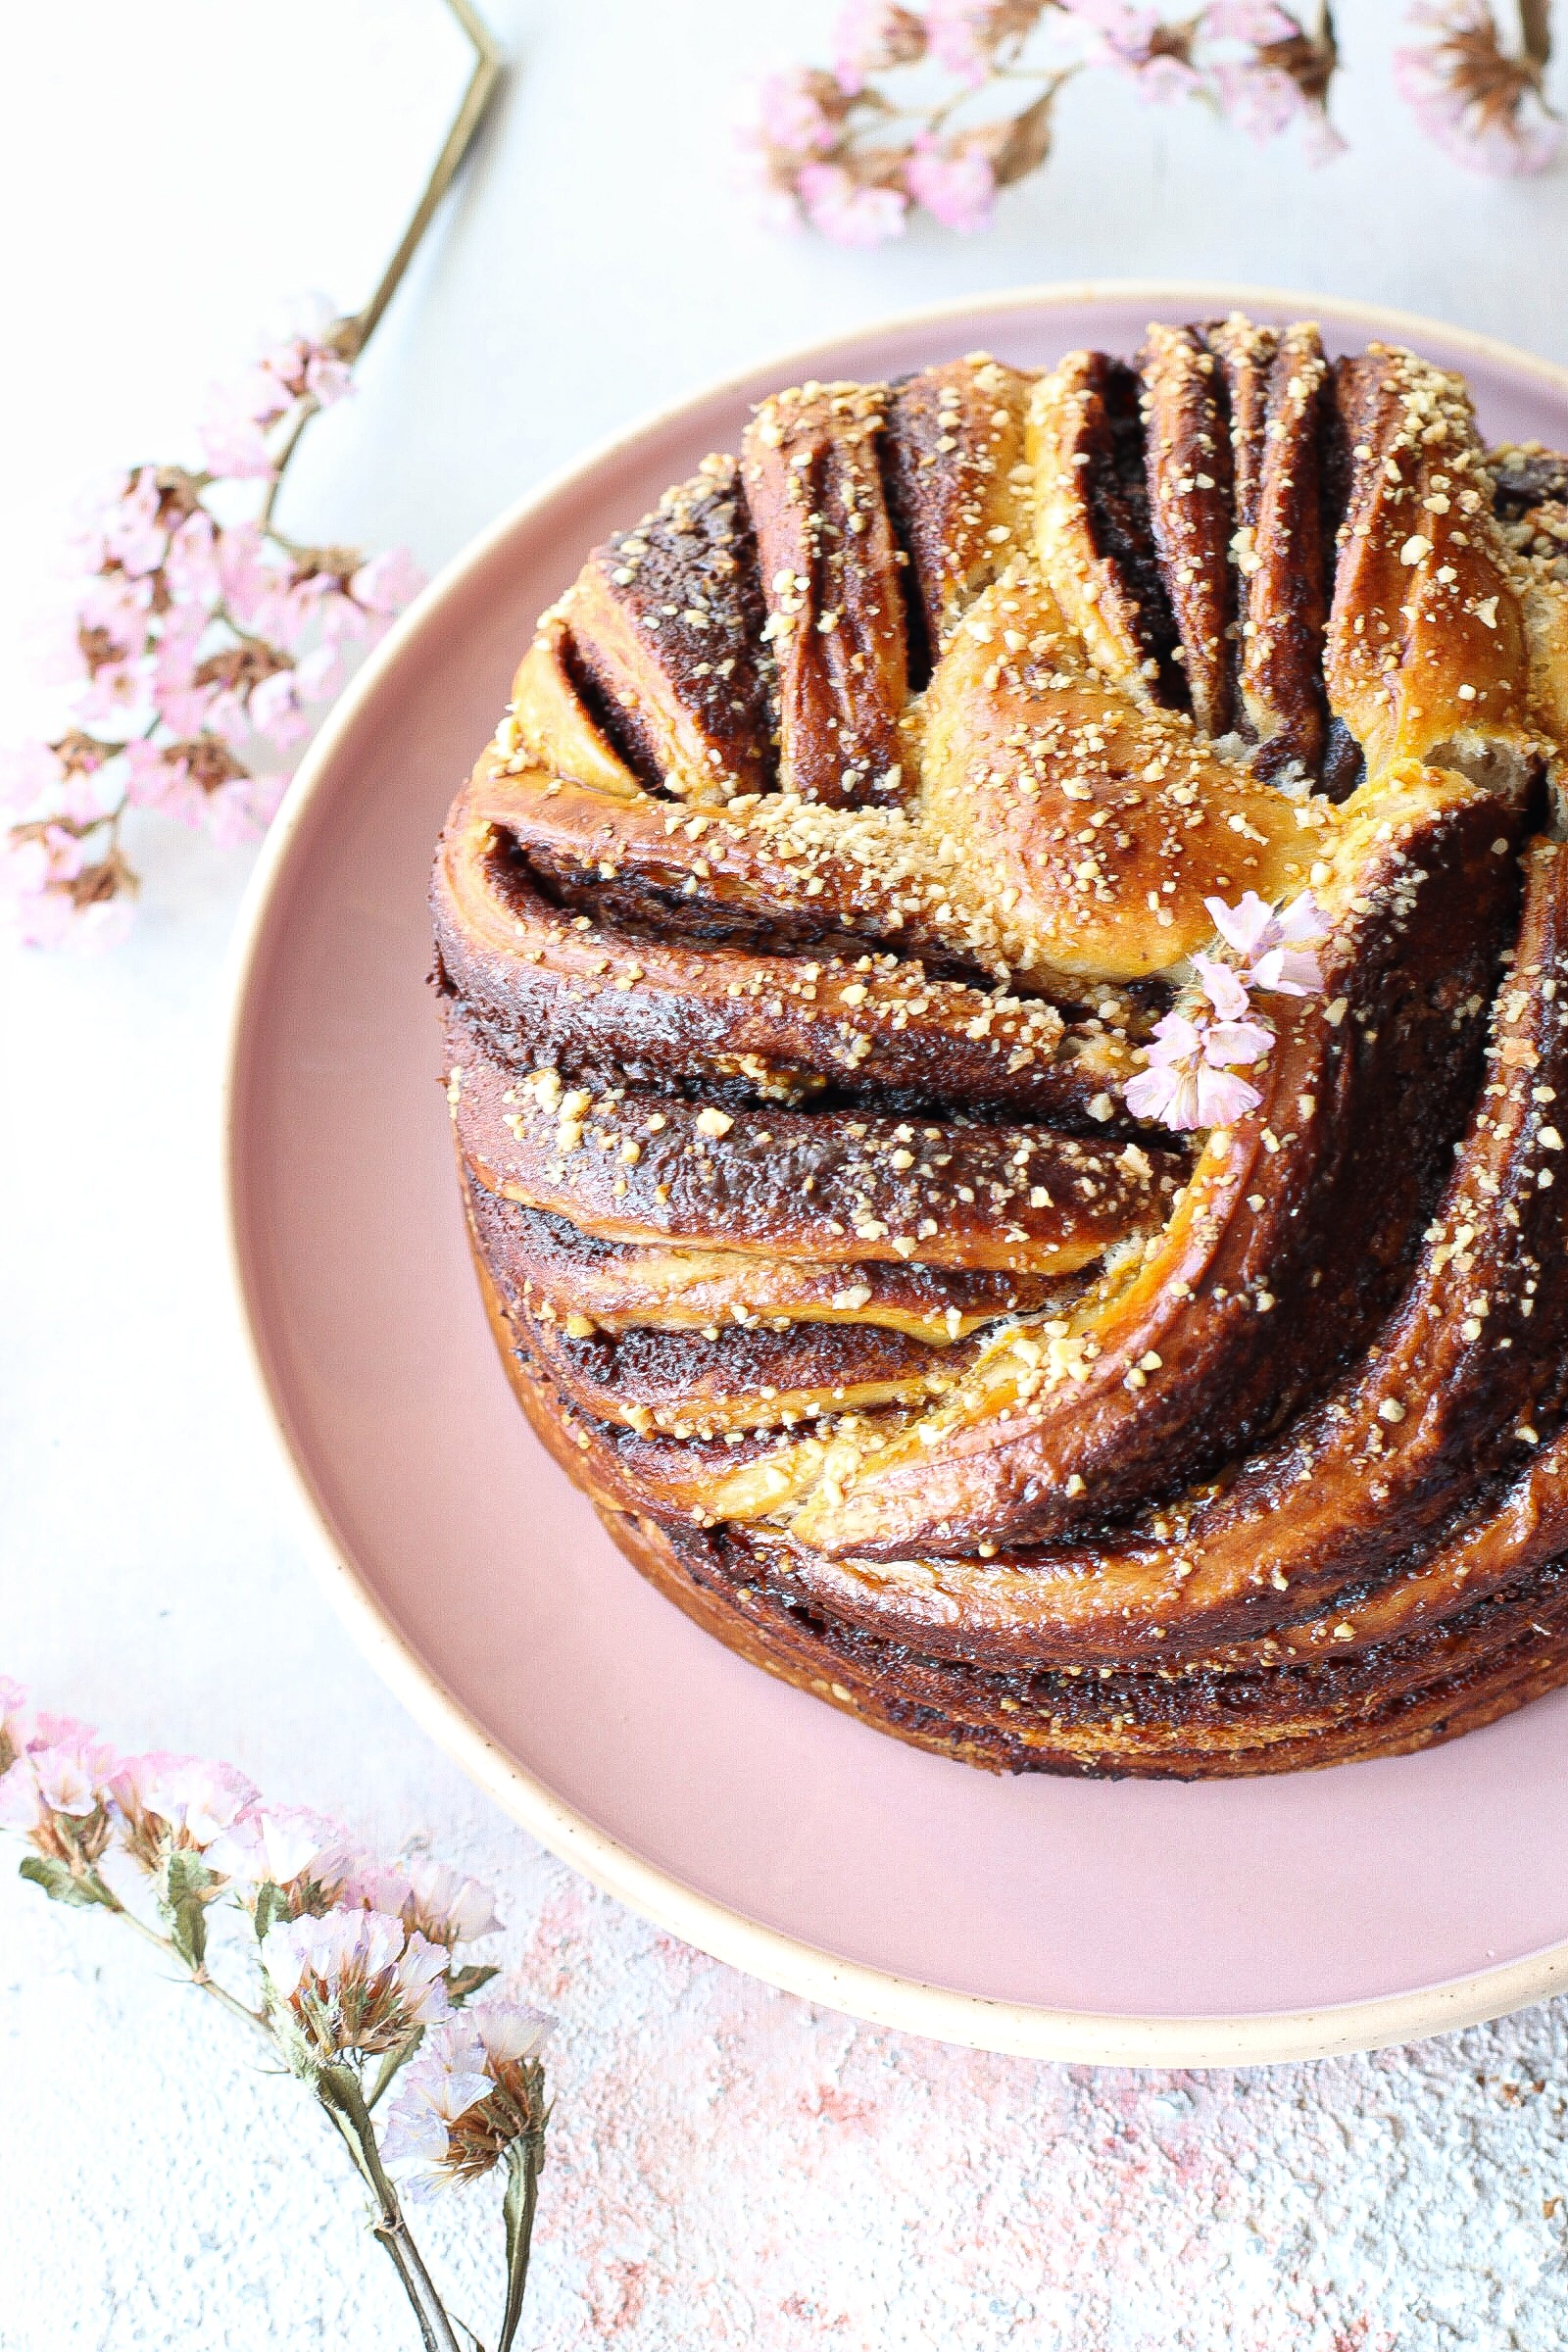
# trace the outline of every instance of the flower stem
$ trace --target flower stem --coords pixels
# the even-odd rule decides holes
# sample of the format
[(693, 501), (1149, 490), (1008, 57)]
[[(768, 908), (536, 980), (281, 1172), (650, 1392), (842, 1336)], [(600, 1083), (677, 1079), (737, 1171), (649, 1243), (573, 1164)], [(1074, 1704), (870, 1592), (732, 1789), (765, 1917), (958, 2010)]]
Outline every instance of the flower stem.
[[(335, 2065), (324, 2069), (317, 2082), (318, 2098), (347, 2145), (359, 2173), (371, 2192), (376, 2209), (371, 2230), (392, 2261), (418, 2321), (424, 2352), (463, 2352), (455, 2332), (405, 2220), (394, 2187), (380, 2161), (369, 2112), (357, 2078), (349, 2066)], [(190, 1982), (271, 2042), (265, 2015), (252, 2010), (200, 1968), (193, 1968), (177, 1946), (122, 1903), (95, 1869), (82, 1874), (95, 1899), (179, 1966)], [(531, 2230), (533, 2198), (530, 2191), (527, 2228)]]
[(1520, 0), (1521, 40), (1524, 58), (1535, 71), (1539, 81), (1551, 58), (1550, 0)]
[(162, 1935), (118, 1898), (95, 1870), (88, 1874), (94, 1895), (99, 1902), (173, 1962), (195, 1986), (215, 1999), (231, 2014), (270, 2040), (263, 2014), (253, 2010), (209, 1975), (204, 1968), (193, 1968), (172, 1939)]
[(271, 518), (286, 469), (312, 420), (320, 413), (320, 403), (313, 396), (307, 396), (299, 402), (278, 455), (263, 502), (256, 518), (258, 528), (264, 536), (271, 535)]
[(410, 220), (403, 236), (365, 309), (339, 328), (339, 347), (345, 360), (356, 360), (379, 322), (465, 157), (493, 99), (502, 74), (502, 53), (470, 0), (446, 0), (446, 5), (475, 52), (474, 67), (425, 188)]
[(395, 2190), (380, 2161), (371, 2119), (356, 2075), (345, 2065), (331, 2065), (323, 2069), (316, 2082), (318, 2099), (342, 2136), (377, 2206), (371, 2231), (392, 2260), (419, 2325), (424, 2352), (463, 2352), (456, 2332), (405, 2221)]
[[(502, 52), (470, 0), (445, 0), (445, 5), (476, 53), (473, 69), (423, 191), (375, 288), (362, 311), (335, 323), (328, 339), (341, 358), (351, 366), (359, 359), (386, 311), (468, 150), (493, 100), (503, 73)], [(285, 471), (311, 422), (319, 412), (319, 402), (307, 395), (291, 420), (258, 517), (261, 530), (268, 534)]]
[(510, 2352), (520, 2318), (527, 2278), (540, 2177), (544, 2154), (544, 2126), (542, 2122), (511, 2143), (507, 2151), (508, 2181), (504, 2201), (504, 2216), (507, 2237), (508, 2287), (497, 2352)]

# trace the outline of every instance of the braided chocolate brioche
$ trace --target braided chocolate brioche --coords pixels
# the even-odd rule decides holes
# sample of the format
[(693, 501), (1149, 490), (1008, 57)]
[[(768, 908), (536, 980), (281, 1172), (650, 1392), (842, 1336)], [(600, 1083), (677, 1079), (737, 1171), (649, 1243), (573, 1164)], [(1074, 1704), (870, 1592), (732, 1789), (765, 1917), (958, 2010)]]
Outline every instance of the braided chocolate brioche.
[(475, 1257), (498, 1341), (528, 1418), (643, 1571), (731, 1647), (888, 1731), (989, 1767), (1191, 1776), (1275, 1770), (1409, 1749), (1489, 1720), (1568, 1677), (1568, 1184), (1557, 1184), (1568, 1092), (1568, 885), (1557, 766), (1568, 732), (1568, 460), (1481, 445), (1463, 382), (1386, 345), (1329, 364), (1309, 323), (1269, 330), (1240, 318), (1151, 330), (1135, 365), (1086, 351), (1036, 376), (979, 355), (887, 385), (808, 383), (762, 403), (742, 441), (592, 556), (524, 657), (508, 715), (450, 812), (432, 889), (451, 1102)]

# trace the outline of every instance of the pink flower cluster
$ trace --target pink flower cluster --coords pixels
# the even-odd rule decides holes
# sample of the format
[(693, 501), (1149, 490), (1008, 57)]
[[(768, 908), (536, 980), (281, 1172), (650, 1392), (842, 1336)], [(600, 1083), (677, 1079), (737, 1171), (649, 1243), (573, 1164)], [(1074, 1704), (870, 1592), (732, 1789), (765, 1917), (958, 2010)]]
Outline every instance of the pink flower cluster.
[[(499, 2162), (519, 2132), (543, 2129), (542, 2080), (537, 2061), (549, 2022), (525, 2003), (493, 2000), (471, 2010), (462, 2006), (496, 1971), (458, 1961), (458, 1950), (499, 1930), (492, 1895), (478, 1883), (423, 1855), (388, 1865), (363, 1854), (342, 1826), (311, 1810), (270, 1806), (246, 1776), (227, 1764), (162, 1752), (121, 1758), (87, 1724), (32, 1710), (21, 1686), (0, 1677), (0, 1827), (20, 1835), (32, 1850), (24, 1870), (61, 1899), (125, 1908), (109, 1870), (121, 1860), (151, 1882), (174, 1946), (193, 1966), (205, 1968), (205, 1940), (181, 1936), (180, 1911), (225, 1900), (250, 1917), (265, 1998), (260, 2014), (288, 2064), (308, 2078), (344, 2059), (413, 2061), (387, 2126), (387, 2155), (419, 2170), (426, 2160), (446, 2178), (472, 2178)], [(431, 2118), (440, 2112), (462, 2144), (436, 2143)]]
[(115, 1827), (116, 1810), (109, 1783), (118, 1762), (112, 1749), (100, 1741), (93, 1728), (73, 1718), (29, 1710), (25, 1690), (8, 1678), (0, 1677), (0, 1828), (18, 1831), (31, 1842), (43, 1858), (70, 1870), (92, 1866), (106, 1850)]
[(400, 1919), (373, 1909), (346, 1906), (275, 1921), (261, 1937), (261, 1962), (271, 2009), (282, 2012), (305, 2038), (307, 2063), (328, 2061), (345, 2050), (377, 2055), (400, 2049), (417, 2030), (447, 2015), (451, 2006), (445, 1983), (450, 1954), (416, 1931), (410, 1934)]
[(1146, 1053), (1147, 1067), (1126, 1084), (1125, 1101), (1134, 1116), (1180, 1131), (1228, 1125), (1262, 1102), (1260, 1092), (1239, 1073), (1265, 1060), (1273, 1047), (1273, 1031), (1252, 1015), (1250, 989), (1299, 997), (1320, 993), (1324, 981), (1315, 950), (1327, 938), (1327, 919), (1309, 891), (1279, 911), (1249, 891), (1235, 908), (1216, 898), (1204, 902), (1220, 937), (1238, 960), (1234, 963), (1200, 954), (1192, 959), (1200, 995), (1195, 1010), (1167, 1012), (1156, 1025)]
[[(372, 643), (422, 582), (410, 557), (397, 550), (367, 561), (353, 548), (298, 546), (274, 528), (271, 512), (281, 472), (310, 418), (352, 389), (349, 366), (326, 329), (295, 335), (271, 350), (204, 428), (205, 469), (140, 465), (122, 479), (90, 532), (69, 654), (71, 723), (51, 741), (26, 743), (0, 760), (0, 803), (17, 812), (0, 840), (0, 896), (24, 941), (45, 946), (72, 936), (106, 941), (123, 929), (136, 880), (121, 843), (126, 810), (153, 810), (233, 844), (255, 838), (270, 823), (288, 782), (288, 755), (309, 736), (341, 681), (347, 651)], [(265, 485), (250, 514), (235, 514), (235, 485)]]
[(427, 2033), (416, 2057), (404, 2072), (389, 2107), (381, 2146), (383, 2161), (400, 2175), (417, 2200), (443, 2185), (471, 2179), (492, 2168), (501, 2153), (542, 2123), (542, 2080), (537, 2063), (552, 2022), (527, 2004), (488, 2001), (471, 2005)]
[(1507, 49), (1489, 0), (1419, 0), (1407, 12), (1411, 27), (1431, 37), (1395, 53), (1396, 82), (1423, 128), (1438, 145), (1465, 167), (1488, 174), (1507, 176), (1540, 172), (1553, 161), (1561, 143), (1561, 126), (1542, 94), (1546, 59), (1544, 11), (1541, 13), (1542, 32), (1536, 32), (1532, 12), (1522, 12), (1524, 41), (1518, 52)]
[[(918, 9), (896, 0), (846, 0), (835, 28), (833, 68), (782, 70), (763, 80), (741, 140), (751, 175), (780, 224), (804, 220), (840, 244), (871, 246), (903, 232), (914, 207), (963, 234), (988, 226), (998, 191), (1041, 168), (1050, 153), (1054, 103), (1062, 86), (1086, 70), (1107, 69), (1130, 80), (1149, 102), (1204, 97), (1259, 141), (1300, 124), (1318, 161), (1340, 149), (1324, 105), (1338, 60), (1331, 32), (1308, 33), (1296, 14), (1272, 0), (1213, 0), (1191, 15), (1173, 16), (1134, 0), (926, 0)], [(1020, 80), (1034, 92), (1021, 107), (1011, 101)]]

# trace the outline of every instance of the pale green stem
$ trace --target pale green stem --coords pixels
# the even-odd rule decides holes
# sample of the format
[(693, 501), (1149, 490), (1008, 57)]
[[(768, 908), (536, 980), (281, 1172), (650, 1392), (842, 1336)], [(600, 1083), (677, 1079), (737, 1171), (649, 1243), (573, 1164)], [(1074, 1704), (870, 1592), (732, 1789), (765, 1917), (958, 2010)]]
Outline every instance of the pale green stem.
[(120, 1900), (96, 1870), (88, 1870), (84, 1875), (94, 1895), (101, 1904), (172, 1961), (193, 1985), (216, 2000), (230, 2013), (270, 2039), (264, 2015), (250, 2008), (208, 1974), (205, 1968), (193, 1968), (171, 1938), (165, 1936)]
[(403, 2217), (396, 2191), (382, 2165), (369, 2113), (357, 2078), (349, 2067), (339, 2064), (324, 2068), (318, 2082), (318, 2097), (343, 2137), (377, 2206), (371, 2230), (392, 2261), (418, 2321), (424, 2352), (463, 2352), (454, 2328)]
[(544, 2126), (542, 2122), (507, 2149), (508, 2183), (504, 2203), (507, 2233), (508, 2288), (496, 2352), (510, 2352), (520, 2319), (527, 2278), (544, 2148)]

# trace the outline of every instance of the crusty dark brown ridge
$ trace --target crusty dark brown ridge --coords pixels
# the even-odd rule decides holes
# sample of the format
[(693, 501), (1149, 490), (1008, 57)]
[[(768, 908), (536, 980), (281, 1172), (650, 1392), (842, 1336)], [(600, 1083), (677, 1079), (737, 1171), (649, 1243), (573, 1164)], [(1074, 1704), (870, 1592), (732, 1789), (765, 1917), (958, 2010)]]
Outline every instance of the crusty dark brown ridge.
[[(508, 716), (450, 813), (431, 885), (450, 1102), (473, 1247), (497, 1342), (524, 1411), (644, 1574), (741, 1654), (885, 1731), (985, 1768), (1207, 1777), (1402, 1752), (1494, 1719), (1568, 1675), (1568, 863), (1558, 779), (1568, 729), (1568, 458), (1482, 444), (1462, 382), (1389, 345), (1333, 359), (1313, 326), (1230, 318), (1152, 326), (1133, 358), (1083, 351), (1039, 374), (972, 354), (885, 386), (808, 382), (761, 403), (741, 442), (591, 556), (524, 657)], [(1255, 1108), (1205, 1134), (1141, 1125), (1125, 1097), (1160, 1014), (1194, 1004), (1194, 957), (1218, 953), (1210, 900), (1287, 902), (1310, 889), (1326, 913), (1321, 994), (1252, 993), (1270, 1039)]]

